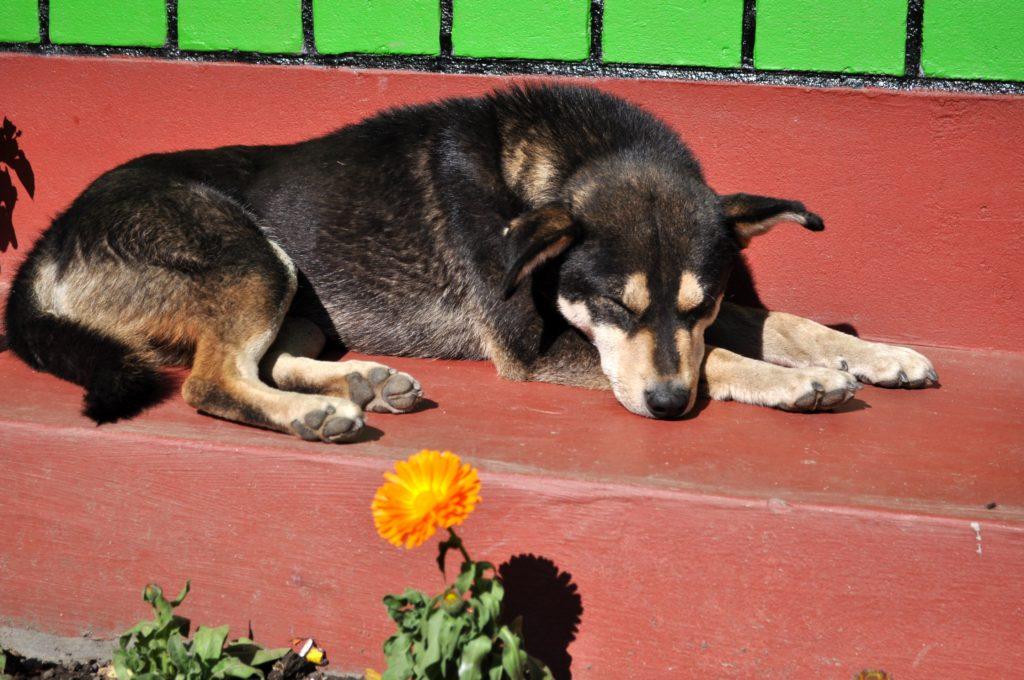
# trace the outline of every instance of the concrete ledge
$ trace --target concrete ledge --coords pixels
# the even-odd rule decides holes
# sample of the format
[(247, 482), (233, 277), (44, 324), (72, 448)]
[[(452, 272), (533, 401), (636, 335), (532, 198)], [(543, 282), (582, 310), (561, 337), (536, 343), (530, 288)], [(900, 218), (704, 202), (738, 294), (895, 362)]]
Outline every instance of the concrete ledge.
[(917, 393), (866, 389), (849, 413), (802, 416), (728, 403), (709, 403), (695, 419), (674, 424), (630, 416), (606, 393), (500, 381), (487, 364), (392, 360), (419, 377), (439, 407), (415, 414), (372, 418), (380, 439), (342, 447), (312, 444), (195, 415), (177, 397), (131, 422), (96, 428), (78, 415), (79, 389), (28, 370), (6, 353), (0, 355), (0, 467), (5, 484), (0, 510), (0, 615), (16, 626), (63, 635), (111, 636), (145, 613), (137, 591), (149, 579), (172, 585), (193, 578), (187, 616), (232, 623), (234, 634), (251, 625), (265, 641), (312, 633), (324, 639), (340, 672), (380, 665), (380, 645), (390, 629), (379, 597), (408, 585), (440, 590), (430, 547), (406, 554), (375, 536), (369, 512), (370, 498), (390, 460), (425, 446), (454, 448), (482, 468), (485, 500), (464, 531), (474, 554), (499, 563), (520, 552), (543, 556), (572, 577), (584, 605), (578, 637), (568, 648), (574, 677), (848, 677), (864, 668), (884, 668), (898, 677), (1002, 677), (1024, 664), (1021, 580), (1011, 577), (1024, 561), (1024, 459), (1021, 446), (1023, 358), (929, 349), (943, 377), (943, 388)]

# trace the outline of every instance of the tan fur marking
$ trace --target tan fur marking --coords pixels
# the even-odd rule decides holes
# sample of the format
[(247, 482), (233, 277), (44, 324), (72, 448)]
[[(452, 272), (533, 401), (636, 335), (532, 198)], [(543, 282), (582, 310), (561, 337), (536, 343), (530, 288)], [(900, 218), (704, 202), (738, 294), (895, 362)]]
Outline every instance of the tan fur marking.
[(704, 301), (705, 294), (699, 280), (693, 272), (685, 271), (680, 278), (679, 289), (677, 297), (677, 306), (680, 312), (685, 312), (694, 309)]
[(555, 257), (567, 249), (572, 242), (573, 237), (568, 235), (560, 238), (545, 248), (521, 269), (515, 279), (515, 284), (518, 285), (538, 267), (545, 262)]
[(555, 165), (545, 153), (533, 160), (526, 175), (524, 185), (524, 193), (529, 200), (537, 204), (553, 200), (556, 196), (554, 181), (557, 176), (557, 170)]
[(616, 397), (628, 410), (641, 415), (649, 415), (643, 394), (649, 382), (657, 378), (657, 372), (654, 366), (655, 337), (651, 331), (644, 329), (632, 335), (614, 326), (608, 325), (593, 326), (593, 341), (599, 352), (602, 370), (609, 379)]
[(803, 214), (794, 212), (783, 212), (758, 222), (740, 222), (736, 223), (735, 228), (736, 233), (742, 247), (746, 248), (754, 237), (767, 233), (777, 224), (783, 222), (791, 221), (805, 226), (807, 221)]
[(630, 310), (639, 315), (646, 311), (650, 303), (650, 295), (648, 287), (646, 274), (642, 272), (636, 272), (628, 277), (622, 295), (622, 301)]

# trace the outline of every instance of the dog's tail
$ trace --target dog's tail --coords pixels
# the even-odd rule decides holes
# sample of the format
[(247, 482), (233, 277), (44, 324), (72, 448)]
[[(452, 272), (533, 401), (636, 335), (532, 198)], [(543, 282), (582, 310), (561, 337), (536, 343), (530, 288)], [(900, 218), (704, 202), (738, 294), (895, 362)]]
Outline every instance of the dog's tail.
[(34, 369), (48, 372), (86, 388), (82, 413), (99, 424), (134, 416), (160, 399), (164, 393), (164, 383), (155, 363), (136, 350), (115, 339), (67, 319), (48, 313), (40, 308), (29, 281), (31, 268), (27, 261), (13, 283), (6, 307), (5, 322), (8, 344), (12, 351)]

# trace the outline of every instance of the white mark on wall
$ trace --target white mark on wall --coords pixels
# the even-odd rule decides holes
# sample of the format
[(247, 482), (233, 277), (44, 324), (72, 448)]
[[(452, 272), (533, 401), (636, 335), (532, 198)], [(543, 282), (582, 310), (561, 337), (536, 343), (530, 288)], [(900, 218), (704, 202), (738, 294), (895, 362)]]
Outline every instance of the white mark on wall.
[(916, 669), (923, 660), (927, 654), (934, 645), (932, 644), (925, 644), (915, 657), (912, 663), (912, 668)]
[(976, 553), (981, 556), (983, 551), (982, 548), (982, 544), (981, 527), (980, 522), (975, 521), (970, 523), (971, 528), (974, 530), (977, 543)]

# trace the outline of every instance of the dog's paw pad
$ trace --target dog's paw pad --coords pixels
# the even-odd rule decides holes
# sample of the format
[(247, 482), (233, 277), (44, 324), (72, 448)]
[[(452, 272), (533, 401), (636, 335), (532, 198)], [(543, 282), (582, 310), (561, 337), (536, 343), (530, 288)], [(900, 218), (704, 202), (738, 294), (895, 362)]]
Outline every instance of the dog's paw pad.
[(347, 374), (346, 379), (348, 386), (348, 398), (363, 408), (374, 399), (375, 395), (374, 389), (366, 378), (357, 372)]
[(356, 435), (361, 429), (363, 424), (360, 419), (353, 419), (343, 416), (339, 416), (328, 419), (321, 430), (324, 441), (336, 442), (345, 441), (350, 439)]
[(422, 388), (416, 380), (406, 373), (397, 372), (392, 369), (374, 368), (368, 374), (369, 381), (375, 395), (365, 408), (369, 411), (385, 413), (401, 413), (409, 411), (416, 406), (422, 394)]
[(358, 417), (351, 418), (343, 415), (334, 415), (336, 411), (331, 405), (321, 409), (315, 409), (307, 413), (300, 419), (296, 419), (291, 422), (291, 428), (294, 433), (306, 441), (322, 441), (336, 443), (350, 440), (356, 436), (362, 428), (364, 423), (362, 418)]

